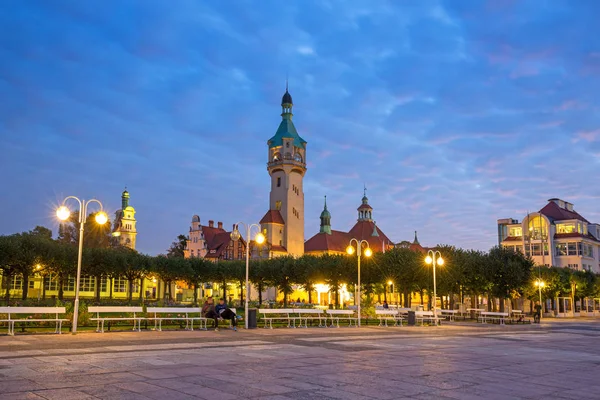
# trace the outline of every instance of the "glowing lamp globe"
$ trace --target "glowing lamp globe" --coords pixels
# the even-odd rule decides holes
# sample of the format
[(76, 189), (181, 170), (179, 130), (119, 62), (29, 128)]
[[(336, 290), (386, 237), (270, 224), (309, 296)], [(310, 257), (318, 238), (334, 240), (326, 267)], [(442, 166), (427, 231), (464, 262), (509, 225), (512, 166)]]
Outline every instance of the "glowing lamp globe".
[(368, 257), (372, 256), (372, 250), (370, 248), (366, 248), (368, 249), (365, 249), (364, 253), (366, 257)]
[(259, 232), (255, 237), (255, 242), (258, 244), (262, 244), (264, 243), (266, 239), (264, 234), (261, 232)]
[(100, 225), (104, 225), (108, 220), (108, 217), (106, 213), (102, 211), (101, 211), (97, 213), (95, 217), (96, 222)]
[(441, 266), (444, 265), (444, 261), (445, 262), (443, 258), (439, 257), (437, 260), (437, 265)]
[(427, 264), (431, 264), (433, 260), (432, 260), (431, 256), (427, 256), (425, 259), (425, 261)]
[(65, 221), (70, 217), (70, 213), (69, 209), (65, 206), (62, 206), (57, 209), (56, 214), (59, 220)]
[(350, 255), (354, 254), (354, 250), (355, 251), (353, 247), (350, 245), (349, 245), (346, 250), (346, 252)]
[(237, 241), (240, 239), (241, 235), (239, 231), (236, 226), (234, 230), (231, 232), (230, 237), (232, 241)]

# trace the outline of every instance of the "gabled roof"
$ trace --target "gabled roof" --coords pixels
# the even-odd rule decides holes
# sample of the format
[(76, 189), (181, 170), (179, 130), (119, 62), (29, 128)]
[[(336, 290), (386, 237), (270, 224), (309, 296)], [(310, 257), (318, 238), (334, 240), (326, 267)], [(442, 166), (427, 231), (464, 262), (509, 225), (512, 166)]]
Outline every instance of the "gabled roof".
[[(357, 222), (348, 234), (349, 234), (351, 238), (355, 238), (360, 241), (361, 240), (367, 240), (371, 249), (374, 251), (383, 251), (384, 243), (386, 247), (392, 247), (394, 244), (381, 230), (379, 227), (375, 227), (375, 223), (372, 221), (357, 221)], [(379, 236), (377, 237), (372, 236), (374, 229), (377, 229)]]
[(279, 210), (269, 210), (260, 221), (259, 223), (261, 224), (272, 223), (278, 224), (285, 225), (285, 221), (283, 219)]
[(586, 219), (575, 211), (570, 211), (566, 209), (559, 207), (555, 202), (551, 201), (545, 206), (539, 212), (547, 217), (552, 221), (572, 220), (574, 219), (589, 223)]
[(305, 253), (319, 251), (326, 251), (345, 252), (347, 247), (349, 244), (351, 237), (349, 233), (333, 230), (332, 229), (331, 234), (325, 233), (318, 233), (306, 241), (304, 245), (304, 249)]

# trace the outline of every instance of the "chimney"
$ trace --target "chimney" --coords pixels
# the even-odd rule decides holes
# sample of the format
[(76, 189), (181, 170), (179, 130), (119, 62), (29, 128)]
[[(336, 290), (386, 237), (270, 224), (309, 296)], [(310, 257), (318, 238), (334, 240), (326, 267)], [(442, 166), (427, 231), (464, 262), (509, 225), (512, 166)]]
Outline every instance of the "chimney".
[(209, 220), (209, 227), (213, 228), (214, 226), (214, 222), (213, 220)]
[(232, 226), (232, 232), (235, 231), (236, 227), (236, 226), (235, 222)]
[(223, 229), (223, 224), (220, 220), (217, 224), (218, 228), (219, 229)]

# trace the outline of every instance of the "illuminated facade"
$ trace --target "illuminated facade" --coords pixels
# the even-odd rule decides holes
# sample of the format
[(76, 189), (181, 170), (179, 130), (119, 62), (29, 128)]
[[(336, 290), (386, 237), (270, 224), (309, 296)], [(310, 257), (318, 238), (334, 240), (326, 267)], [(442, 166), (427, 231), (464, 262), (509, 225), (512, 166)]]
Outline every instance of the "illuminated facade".
[(529, 213), (521, 222), (511, 218), (498, 220), (498, 230), (499, 244), (505, 247), (520, 251), (529, 256), (539, 265), (563, 267), (600, 273), (600, 225), (590, 222), (574, 210), (573, 204), (557, 198), (549, 199), (547, 205), (537, 212)]
[(197, 257), (210, 259), (214, 261), (219, 260), (224, 260), (245, 259), (245, 242), (243, 238), (238, 241), (231, 241), (231, 232), (224, 230), (222, 222), (218, 222), (216, 227), (213, 220), (209, 220), (207, 226), (201, 224), (199, 215), (193, 215), (184, 253), (184, 258)]
[(137, 234), (135, 214), (136, 212), (134, 208), (129, 203), (130, 196), (128, 191), (126, 190), (122, 192), (122, 208), (115, 212), (115, 219), (113, 225), (113, 231), (112, 235), (117, 239), (119, 244), (135, 250), (136, 246), (136, 238)]

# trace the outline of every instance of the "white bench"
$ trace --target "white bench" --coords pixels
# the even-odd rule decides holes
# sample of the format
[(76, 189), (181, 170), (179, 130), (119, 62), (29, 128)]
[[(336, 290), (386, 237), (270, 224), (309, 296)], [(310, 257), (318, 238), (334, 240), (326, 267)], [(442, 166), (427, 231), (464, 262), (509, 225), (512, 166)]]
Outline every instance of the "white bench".
[(354, 321), (354, 326), (358, 326), (358, 318), (355, 314), (355, 310), (331, 310), (327, 309), (326, 312), (330, 319), (332, 323), (331, 323), (330, 327), (335, 327), (337, 323), (338, 328), (340, 327), (339, 323), (340, 319), (344, 320), (345, 319), (349, 321), (349, 326), (351, 326)]
[(287, 326), (289, 329), (293, 325), (295, 328), (295, 321), (296, 317), (290, 317), (290, 314), (294, 314), (294, 309), (285, 308), (283, 309), (259, 309), (258, 312), (263, 315), (264, 322), (265, 324), (264, 328), (271, 327), (269, 328), (273, 329), (272, 323), (274, 320), (278, 320), (287, 322)]
[(423, 326), (425, 321), (432, 323), (435, 325), (441, 325), (441, 318), (435, 316), (433, 312), (434, 311), (415, 311), (415, 314), (416, 322), (421, 321), (421, 325)]
[(509, 313), (503, 312), (488, 312), (484, 311), (480, 313), (479, 319), (480, 319), (482, 323), (486, 323), (489, 320), (495, 321), (496, 320), (498, 321), (500, 325), (504, 325), (505, 321), (506, 318), (509, 317)]
[[(147, 315), (153, 314), (153, 316), (148, 316), (147, 320), (154, 320), (154, 330), (162, 331), (162, 320), (181, 321), (185, 321), (186, 325), (185, 329), (193, 331), (194, 320), (199, 322), (199, 329), (207, 330), (206, 323), (207, 319), (201, 316), (200, 317), (201, 310), (197, 307), (193, 308), (185, 307), (172, 308), (166, 307), (147, 307)], [(165, 314), (177, 314), (177, 316), (163, 315)], [(198, 314), (195, 317), (194, 314)]]
[(303, 323), (301, 322), (304, 321), (304, 327), (307, 328), (307, 323), (309, 319), (314, 320), (318, 320), (319, 324), (318, 327), (326, 327), (327, 319), (322, 309), (293, 309), (294, 313), (298, 313), (299, 326), (297, 327), (302, 327)]
[[(88, 312), (96, 314), (96, 317), (90, 318), (91, 321), (97, 321), (97, 328), (96, 332), (104, 333), (104, 321), (133, 321), (133, 330), (141, 331), (141, 320), (146, 318), (135, 315), (143, 313), (143, 307), (125, 306), (88, 306)], [(134, 315), (132, 317), (112, 316), (101, 316), (101, 314), (122, 314), (124, 313), (129, 313)]]
[(387, 328), (388, 324), (388, 320), (394, 320), (394, 326), (398, 326), (398, 325), (402, 326), (402, 320), (403, 318), (400, 313), (398, 309), (376, 309), (375, 312), (379, 320), (379, 326), (385, 325)]
[(438, 314), (440, 314), (444, 317), (448, 318), (449, 321), (454, 321), (455, 319), (455, 315), (459, 314), (458, 313), (458, 310), (450, 310), (438, 309)]
[[(67, 313), (65, 307), (0, 307), (0, 314), (7, 314), (7, 319), (0, 319), (0, 322), (7, 322), (8, 328), (8, 335), (14, 336), (14, 328), (15, 322), (55, 322), (55, 333), (61, 334), (62, 326), (62, 322), (69, 320), (62, 318), (58, 315)], [(40, 314), (49, 315), (49, 318), (30, 318), (26, 317), (13, 319), (12, 317), (21, 314)]]

